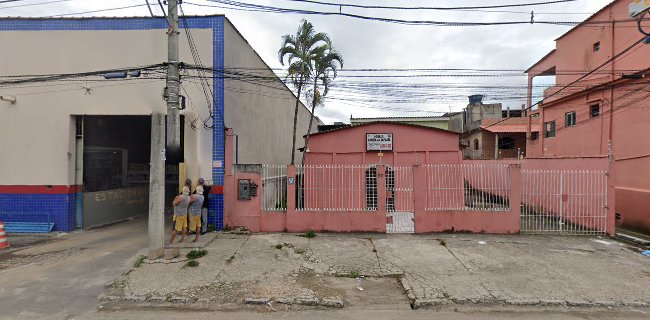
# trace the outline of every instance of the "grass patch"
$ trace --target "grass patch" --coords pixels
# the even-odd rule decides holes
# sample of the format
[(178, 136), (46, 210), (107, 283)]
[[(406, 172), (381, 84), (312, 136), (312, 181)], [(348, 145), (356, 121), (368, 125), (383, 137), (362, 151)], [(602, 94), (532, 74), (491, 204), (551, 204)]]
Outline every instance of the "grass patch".
[(308, 238), (312, 239), (310, 238), (314, 238), (318, 235), (312, 230), (307, 231), (306, 233), (298, 235), (299, 236)]
[(202, 257), (206, 255), (207, 254), (207, 250), (205, 249), (193, 249), (187, 253), (186, 256), (187, 258), (192, 259), (197, 259)]
[(282, 249), (283, 248), (283, 244), (277, 244), (273, 247), (276, 249)]
[(335, 274), (336, 277), (343, 278), (360, 278), (361, 276), (360, 272), (355, 270), (348, 273), (339, 273)]
[(230, 226), (226, 224), (223, 228), (222, 231), (227, 232), (232, 231), (232, 227), (230, 227)]
[(142, 255), (140, 255), (134, 264), (134, 267), (137, 268), (143, 265), (146, 258), (146, 256)]
[(187, 261), (185, 265), (183, 266), (188, 267), (197, 267), (199, 265), (199, 261), (192, 259), (188, 261)]
[(357, 271), (354, 271), (350, 272), (350, 277), (353, 278), (358, 278), (360, 277), (360, 273)]
[(442, 246), (446, 246), (447, 244), (445, 240), (443, 239), (438, 239), (440, 245)]
[(215, 225), (210, 223), (210, 224), (207, 225), (206, 231), (208, 232), (212, 232), (216, 231)]

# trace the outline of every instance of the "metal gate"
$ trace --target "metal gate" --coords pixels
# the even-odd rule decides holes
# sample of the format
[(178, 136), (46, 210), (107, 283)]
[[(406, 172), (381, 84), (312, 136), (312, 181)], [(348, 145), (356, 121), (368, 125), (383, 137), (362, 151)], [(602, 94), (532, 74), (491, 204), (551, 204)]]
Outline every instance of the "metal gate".
[(386, 166), (386, 195), (387, 233), (415, 233), (413, 194), (413, 168), (410, 166)]
[(582, 170), (578, 171), (562, 170), (522, 170), (522, 194), (521, 233), (530, 234), (588, 235), (606, 234), (608, 209), (607, 200), (607, 172), (596, 170)]

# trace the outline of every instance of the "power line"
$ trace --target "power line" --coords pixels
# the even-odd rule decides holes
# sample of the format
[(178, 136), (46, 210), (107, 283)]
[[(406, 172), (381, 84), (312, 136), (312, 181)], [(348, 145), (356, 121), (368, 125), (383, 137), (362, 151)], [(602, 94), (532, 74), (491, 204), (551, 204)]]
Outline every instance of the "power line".
[(71, 0), (55, 0), (53, 1), (40, 2), (36, 3), (24, 4), (8, 6), (0, 7), (0, 11), (2, 9), (19, 8), (22, 7), (35, 6), (44, 5), (62, 2), (73, 1)]
[(151, 17), (155, 17), (155, 16), (152, 10), (150, 5), (149, 0), (145, 0), (147, 7), (150, 13)]
[(119, 10), (128, 9), (139, 7), (147, 6), (147, 4), (136, 4), (138, 5), (134, 5), (118, 7), (102, 9), (88, 11), (71, 13), (60, 14), (56, 15), (46, 16), (43, 18), (51, 18), (67, 16), (78, 15), (86, 14), (91, 13), (95, 13), (102, 12)]
[(365, 9), (379, 9), (402, 10), (461, 10), (484, 9), (509, 8), (510, 7), (521, 7), (536, 6), (554, 4), (572, 2), (574, 2), (578, 0), (562, 0), (538, 2), (519, 4), (490, 5), (486, 6), (472, 6), (450, 7), (426, 7), (422, 6), (418, 7), (383, 6), (375, 5), (365, 5), (345, 3), (335, 3), (311, 0), (284, 0), (286, 1), (315, 4), (338, 7), (362, 8)]
[(521, 25), (535, 23), (539, 24), (552, 25), (574, 26), (579, 24), (588, 25), (597, 25), (610, 24), (614, 22), (634, 22), (637, 20), (631, 19), (616, 21), (537, 21), (530, 20), (522, 21), (477, 22), (449, 21), (415, 20), (410, 20), (391, 18), (369, 16), (347, 13), (339, 11), (337, 12), (330, 12), (288, 8), (260, 5), (249, 3), (230, 0), (205, 0), (207, 1), (222, 4), (218, 5), (199, 4), (185, 1), (185, 3), (191, 5), (245, 11), (294, 14), (333, 16), (342, 16), (352, 18), (400, 24), (409, 25), (436, 26), (442, 26), (455, 27), (510, 25)]

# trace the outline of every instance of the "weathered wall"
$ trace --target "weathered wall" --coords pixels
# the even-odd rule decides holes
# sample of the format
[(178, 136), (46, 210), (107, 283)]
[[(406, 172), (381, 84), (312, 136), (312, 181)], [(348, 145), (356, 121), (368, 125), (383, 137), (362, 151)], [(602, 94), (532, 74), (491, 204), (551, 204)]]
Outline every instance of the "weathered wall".
[[(290, 164), (291, 156), (293, 121), (295, 107), (295, 96), (290, 89), (283, 84), (279, 78), (277, 82), (257, 81), (253, 80), (248, 82), (226, 79), (225, 84), (225, 126), (233, 129), (238, 141), (238, 162), (242, 164), (264, 163), (269, 164)], [(230, 22), (226, 21), (224, 28), (225, 48), (224, 64), (226, 69), (231, 68), (248, 68), (240, 71), (266, 77), (277, 77), (274, 73), (265, 63), (249, 44), (233, 26)], [(298, 124), (296, 139), (296, 149), (301, 148), (305, 145), (303, 137), (306, 134), (310, 118), (310, 111), (301, 103), (299, 107)], [(318, 124), (323, 124), (316, 117), (312, 127), (312, 132), (316, 132)], [(296, 152), (296, 163), (300, 163), (302, 155), (297, 149)], [(278, 46), (281, 40), (278, 36)]]
[[(398, 165), (411, 165), (417, 163), (458, 163), (462, 156), (460, 151), (458, 134), (452, 132), (390, 123), (375, 123), (314, 135), (310, 139), (310, 151), (307, 156), (306, 164), (375, 164), (380, 163)], [(390, 133), (393, 132), (393, 152), (383, 152), (383, 156), (380, 160), (376, 151), (366, 152), (366, 133)]]
[[(17, 96), (17, 104), (0, 103), (0, 128), (10, 139), (0, 139), (0, 149), (7, 150), (0, 159), (0, 185), (75, 185), (74, 176), (75, 143), (74, 138), (74, 125), (70, 115), (149, 115), (154, 110), (164, 110), (165, 103), (160, 96), (165, 80), (140, 79), (132, 80), (105, 80), (101, 77), (95, 77), (96, 81), (64, 82), (4, 87), (0, 91), (0, 95)], [(160, 63), (166, 60), (166, 40), (165, 29), (149, 30), (53, 31), (0, 31), (0, 42), (13, 44), (3, 46), (0, 67), (4, 75), (47, 74), (82, 72)], [(212, 61), (212, 29), (197, 29), (192, 32), (204, 63), (210, 65)], [(185, 61), (192, 61), (186, 38), (181, 36), (181, 58)], [(186, 88), (192, 97), (200, 97), (203, 93), (192, 86)], [(198, 164), (198, 154), (191, 154), (193, 165)], [(210, 163), (211, 156), (207, 154), (206, 164)], [(83, 88), (91, 88), (90, 94)]]

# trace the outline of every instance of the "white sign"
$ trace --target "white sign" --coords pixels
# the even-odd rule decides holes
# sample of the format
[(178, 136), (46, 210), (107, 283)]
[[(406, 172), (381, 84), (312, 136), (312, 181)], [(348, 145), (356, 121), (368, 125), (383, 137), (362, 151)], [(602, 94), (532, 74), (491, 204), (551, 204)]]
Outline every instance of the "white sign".
[(222, 161), (220, 160), (216, 160), (214, 161), (213, 162), (213, 168), (221, 168), (222, 166)]
[(629, 6), (629, 16), (631, 17), (635, 17), (642, 13), (650, 8), (650, 0), (633, 0), (631, 4)]
[(288, 177), (287, 181), (288, 185), (292, 185), (295, 184), (295, 178), (293, 177)]
[(393, 138), (392, 133), (367, 133), (366, 135), (367, 151), (393, 151)]

